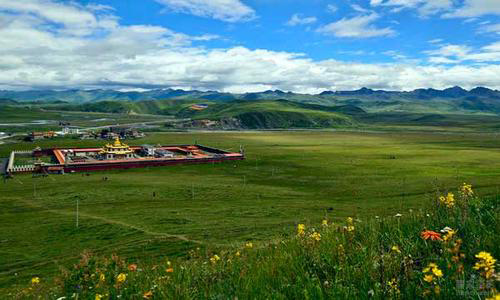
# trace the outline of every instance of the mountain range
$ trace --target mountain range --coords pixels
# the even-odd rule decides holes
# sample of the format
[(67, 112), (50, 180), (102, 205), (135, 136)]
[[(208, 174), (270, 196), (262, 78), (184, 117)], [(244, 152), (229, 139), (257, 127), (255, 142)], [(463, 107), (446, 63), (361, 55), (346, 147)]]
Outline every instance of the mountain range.
[(0, 104), (14, 101), (23, 104), (31, 103), (36, 104), (84, 104), (97, 103), (103, 101), (138, 102), (164, 100), (178, 100), (211, 101), (221, 103), (234, 101), (285, 100), (306, 104), (314, 104), (328, 106), (340, 106), (345, 105), (356, 106), (368, 112), (403, 112), (426, 113), (445, 113), (462, 114), (466, 113), (495, 114), (500, 114), (500, 91), (482, 87), (478, 87), (468, 90), (456, 86), (441, 90), (429, 88), (410, 91), (389, 91), (364, 88), (352, 91), (325, 91), (319, 94), (304, 94), (274, 90), (252, 93), (243, 93), (239, 94), (214, 91), (206, 91), (171, 89), (157, 89), (145, 91), (121, 91), (100, 89), (90, 90), (77, 90), (79, 89), (57, 91), (53, 90), (5, 91), (0, 91)]
[(418, 89), (411, 91), (395, 91), (375, 90), (364, 87), (360, 89), (351, 91), (325, 91), (319, 94), (314, 95), (310, 94), (302, 94), (277, 90), (270, 90), (262, 92), (237, 94), (214, 91), (183, 90), (181, 89), (156, 89), (142, 92), (138, 91), (121, 91), (101, 89), (87, 90), (80, 90), (76, 89), (59, 91), (57, 90), (39, 90), (17, 91), (0, 90), (0, 98), (16, 100), (17, 101), (55, 101), (78, 102), (92, 102), (106, 100), (126, 100), (130, 101), (168, 99), (189, 97), (202, 99), (227, 101), (230, 100), (250, 100), (276, 98), (291, 98), (299, 96), (305, 97), (342, 96), (371, 96), (384, 99), (389, 97), (398, 96), (402, 96), (420, 99), (430, 99), (439, 97), (446, 98), (471, 97), (488, 97), (500, 99), (500, 91), (482, 87), (477, 87), (468, 91), (460, 87), (456, 86), (441, 90), (429, 88), (427, 89)]

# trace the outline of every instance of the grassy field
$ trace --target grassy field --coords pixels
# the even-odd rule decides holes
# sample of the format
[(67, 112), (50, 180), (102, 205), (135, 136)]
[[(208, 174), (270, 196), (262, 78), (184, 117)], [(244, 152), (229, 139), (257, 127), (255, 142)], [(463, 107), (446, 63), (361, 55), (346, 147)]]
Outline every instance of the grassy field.
[(410, 210), (397, 215), (354, 218), (333, 221), (327, 218), (318, 223), (299, 223), (289, 236), (265, 242), (248, 242), (223, 249), (194, 249), (186, 258), (178, 259), (167, 257), (154, 263), (146, 263), (113, 255), (102, 256), (84, 252), (72, 268), (62, 269), (55, 279), (35, 277), (6, 296), (16, 299), (50, 298), (105, 299), (345, 299), (479, 299), (494, 300), (500, 297), (496, 258), (500, 257), (498, 226), (500, 197), (484, 197), (475, 193), (472, 186), (463, 184), (455, 189), (444, 191), (436, 190), (436, 199), (422, 199), (419, 210)]
[[(57, 271), (58, 266), (72, 264), (85, 248), (100, 254), (116, 253), (140, 262), (153, 261), (158, 257), (184, 256), (190, 249), (198, 247), (222, 248), (247, 241), (267, 240), (290, 233), (297, 223), (318, 223), (322, 219), (339, 220), (347, 216), (360, 217), (392, 214), (420, 208), (423, 199), (435, 198), (435, 190), (453, 188), (465, 181), (472, 182), (478, 193), (498, 195), (500, 186), (500, 140), (493, 134), (370, 133), (303, 131), (298, 132), (171, 133), (155, 134), (133, 143), (169, 144), (197, 142), (225, 149), (238, 150), (240, 144), (246, 148), (247, 160), (233, 163), (126, 170), (119, 171), (44, 177), (18, 176), (0, 185), (0, 287), (7, 287), (17, 283), (26, 283), (32, 276), (49, 277)], [(23, 144), (0, 145), (0, 157), (6, 157), (12, 149), (39, 146), (44, 147), (72, 145), (79, 146), (95, 145), (96, 141), (59, 140)], [(74, 226), (77, 200), (79, 204), (79, 227)]]
[(12, 133), (17, 132), (39, 131), (46, 130), (60, 130), (59, 121), (68, 122), (74, 126), (84, 126), (89, 127), (132, 123), (137, 122), (154, 121), (166, 119), (166, 116), (144, 115), (115, 114), (107, 113), (77, 112), (50, 111), (46, 111), (36, 107), (14, 106), (0, 106), (0, 131)]

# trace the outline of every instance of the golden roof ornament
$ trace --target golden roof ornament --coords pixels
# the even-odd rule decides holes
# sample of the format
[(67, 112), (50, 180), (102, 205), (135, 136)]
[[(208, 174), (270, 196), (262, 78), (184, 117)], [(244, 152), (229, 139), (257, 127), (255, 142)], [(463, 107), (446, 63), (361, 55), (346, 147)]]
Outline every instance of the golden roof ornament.
[(118, 136), (116, 138), (113, 144), (109, 144), (109, 143), (104, 146), (99, 153), (102, 154), (113, 154), (120, 155), (129, 154), (133, 153), (133, 152), (128, 145), (121, 142)]
[(116, 137), (115, 139), (114, 146), (116, 147), (120, 147), (122, 146), (122, 142), (121, 142), (119, 137)]

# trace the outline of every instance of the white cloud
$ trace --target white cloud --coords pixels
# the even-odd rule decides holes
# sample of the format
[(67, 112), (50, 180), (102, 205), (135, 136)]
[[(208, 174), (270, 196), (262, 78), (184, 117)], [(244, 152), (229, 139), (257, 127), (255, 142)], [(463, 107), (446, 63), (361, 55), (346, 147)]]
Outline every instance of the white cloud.
[(463, 45), (457, 45), (449, 44), (439, 48), (439, 49), (427, 51), (425, 53), (432, 55), (437, 55), (447, 57), (453, 56), (456, 57), (463, 57), (465, 56), (471, 51), (470, 47)]
[[(303, 54), (237, 47), (225, 49), (211, 49), (195, 46), (194, 41), (218, 37), (207, 35), (190, 36), (158, 26), (138, 25), (131, 26), (119, 25), (117, 17), (100, 15), (90, 8), (58, 3), (58, 8), (72, 13), (73, 18), (69, 20), (49, 16), (32, 8), (21, 7), (5, 9), (5, 1), (0, 1), (0, 46), (0, 88), (9, 89), (52, 88), (79, 88), (110, 87), (124, 89), (163, 87), (240, 92), (276, 89), (314, 93), (326, 90), (344, 90), (355, 89), (365, 86), (373, 88), (408, 90), (425, 87), (442, 88), (455, 85), (471, 88), (478, 85), (500, 88), (500, 65), (460, 66), (437, 65), (425, 66), (408, 63), (375, 64), (346, 62), (331, 59), (315, 61)], [(486, 61), (487, 57), (499, 52), (500, 45), (496, 43), (475, 51), (469, 49), (463, 52), (450, 50), (440, 53), (469, 56), (477, 61)], [(70, 34), (69, 27), (89, 32), (86, 36)], [(35, 0), (23, 0), (24, 4), (43, 3)], [(101, 21), (105, 19), (114, 20), (113, 27)]]
[(72, 2), (65, 4), (59, 2), (55, 2), (47, 0), (27, 0), (25, 1), (0, 1), (0, 8), (5, 11), (10, 12), (14, 12), (19, 14), (27, 20), (29, 16), (33, 16), (30, 21), (41, 23), (48, 22), (52, 25), (51, 30), (58, 31), (70, 35), (78, 35), (82, 36), (87, 35), (99, 28), (106, 29), (110, 29), (117, 26), (117, 18), (111, 15), (97, 13), (103, 11), (105, 7), (97, 7), (98, 9), (94, 6), (84, 7)]
[(191, 14), (193, 15), (212, 18), (228, 22), (233, 22), (248, 21), (255, 18), (255, 11), (250, 7), (246, 5), (239, 0), (160, 0), (155, 0), (158, 2), (166, 6), (173, 11)]
[(498, 24), (490, 24), (481, 26), (478, 31), (480, 33), (493, 33), (500, 34), (500, 23), (496, 23)]
[(474, 49), (468, 46), (464, 45), (454, 45), (452, 44), (444, 45), (437, 49), (423, 52), (430, 55), (429, 62), (434, 63), (458, 63), (466, 61), (479, 62), (500, 62), (500, 42), (496, 42), (482, 47), (479, 49)]
[(500, 4), (498, 0), (465, 0), (463, 6), (457, 9), (455, 9), (443, 15), (443, 17), (448, 18), (455, 18), (453, 17), (466, 18), (475, 17), (489, 14), (500, 15)]
[(431, 15), (451, 9), (453, 6), (453, 1), (451, 0), (425, 0), (427, 1), (423, 1), (423, 3), (418, 9), (419, 14), (422, 16), (427, 16)]
[(338, 11), (338, 7), (332, 4), (328, 4), (327, 7), (327, 11), (331, 13), (336, 13)]
[(85, 7), (89, 9), (89, 10), (96, 11), (111, 11), (115, 10), (114, 8), (108, 5), (98, 4), (89, 4)]
[(372, 23), (380, 17), (377, 14), (373, 13), (369, 15), (358, 16), (348, 19), (344, 18), (336, 22), (331, 23), (321, 27), (316, 31), (323, 33), (333, 35), (337, 37), (366, 38), (381, 36), (391, 36), (395, 34), (394, 30), (388, 27), (382, 28), (378, 28), (374, 25)]
[(438, 44), (444, 41), (442, 40), (444, 39), (439, 39), (440, 38), (436, 39), (433, 39), (428, 41), (428, 43), (434, 44)]
[(391, 12), (398, 12), (404, 9), (416, 9), (421, 16), (428, 16), (438, 14), (445, 18), (472, 18), (489, 14), (500, 15), (500, 4), (499, 0), (465, 0), (461, 1), (445, 0), (371, 0), (369, 5), (384, 7), (392, 7)]
[(450, 59), (445, 57), (437, 56), (432, 56), (428, 59), (430, 63), (435, 64), (455, 64), (460, 62), (457, 60)]
[(360, 6), (361, 5), (355, 4), (351, 4), (351, 8), (356, 11), (363, 13), (370, 13), (371, 11)]
[(398, 12), (404, 9), (416, 9), (421, 16), (427, 16), (450, 9), (453, 5), (453, 0), (384, 0), (371, 0), (370, 3), (373, 6), (378, 6), (393, 7), (390, 12)]
[(301, 17), (301, 15), (299, 14), (294, 14), (286, 23), (286, 25), (291, 26), (302, 25), (311, 24), (317, 22), (317, 18), (315, 17)]

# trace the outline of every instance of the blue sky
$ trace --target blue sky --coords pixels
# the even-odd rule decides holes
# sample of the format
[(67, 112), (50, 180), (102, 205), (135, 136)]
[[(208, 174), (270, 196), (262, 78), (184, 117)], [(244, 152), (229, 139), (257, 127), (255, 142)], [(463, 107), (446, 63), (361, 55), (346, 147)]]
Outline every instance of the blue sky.
[[(191, 35), (208, 34), (218, 35), (222, 38), (203, 44), (208, 47), (228, 47), (240, 45), (254, 49), (260, 48), (277, 51), (301, 52), (316, 60), (333, 59), (362, 61), (367, 62), (388, 62), (398, 60), (399, 56), (384, 52), (394, 51), (409, 58), (425, 60), (427, 56), (423, 51), (436, 49), (443, 44), (464, 44), (477, 48), (499, 41), (500, 29), (490, 32), (479, 32), (489, 24), (500, 24), (500, 8), (492, 10), (492, 13), (477, 14), (470, 17), (443, 18), (444, 10), (423, 14), (419, 9), (422, 5), (408, 5), (372, 6), (368, 0), (344, 0), (340, 1), (322, 0), (251, 0), (237, 1), (253, 10), (255, 15), (252, 19), (243, 18), (237, 21), (226, 21), (212, 17), (194, 15), (186, 11), (182, 12), (168, 5), (168, 1), (156, 1), (148, 0), (142, 1), (102, 0), (97, 2), (115, 8), (115, 14), (121, 18), (121, 23), (129, 25), (146, 24), (162, 26)], [(357, 36), (339, 37), (332, 34), (317, 32), (321, 27), (340, 20), (373, 15), (377, 14), (378, 18), (368, 25), (377, 28), (389, 28), (395, 33), (370, 37)], [(299, 22), (293, 26), (289, 22), (295, 14)], [(464, 5), (462, 0), (462, 5), (453, 5), (451, 11), (455, 11)], [(81, 1), (87, 5), (97, 1)], [(443, 40), (433, 44), (428, 41)], [(409, 0), (408, 3), (417, 2)]]
[(0, 88), (9, 89), (54, 88), (99, 88), (132, 89), (171, 87), (190, 89), (213, 89), (235, 92), (281, 89), (299, 92), (311, 92), (366, 87), (402, 90), (424, 87), (442, 88), (455, 85), (471, 88), (477, 85), (500, 88), (500, 0), (209, 0), (91, 0), (69, 1), (45, 0), (0, 0), (0, 43), (7, 46), (0, 50)]

